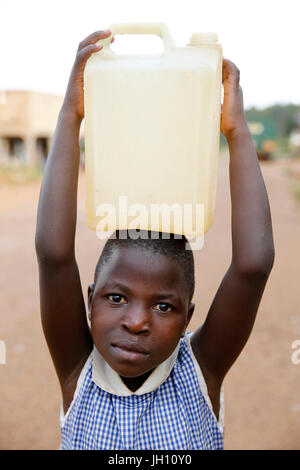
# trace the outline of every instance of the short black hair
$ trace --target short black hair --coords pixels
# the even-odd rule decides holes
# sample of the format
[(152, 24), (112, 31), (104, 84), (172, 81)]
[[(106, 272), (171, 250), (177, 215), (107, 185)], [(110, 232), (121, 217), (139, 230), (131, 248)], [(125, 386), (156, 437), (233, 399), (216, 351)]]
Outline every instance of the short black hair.
[[(135, 247), (148, 250), (155, 254), (162, 254), (176, 261), (182, 267), (189, 292), (189, 300), (191, 300), (194, 294), (195, 285), (194, 264), (194, 259), (192, 251), (188, 241), (184, 235), (181, 236), (172, 234), (168, 234), (161, 232), (157, 232), (141, 230), (116, 230), (108, 239), (105, 244), (96, 266), (94, 277), (94, 283), (96, 283), (99, 273), (103, 265), (109, 261), (114, 251), (118, 247)], [(137, 233), (140, 236), (136, 237)]]

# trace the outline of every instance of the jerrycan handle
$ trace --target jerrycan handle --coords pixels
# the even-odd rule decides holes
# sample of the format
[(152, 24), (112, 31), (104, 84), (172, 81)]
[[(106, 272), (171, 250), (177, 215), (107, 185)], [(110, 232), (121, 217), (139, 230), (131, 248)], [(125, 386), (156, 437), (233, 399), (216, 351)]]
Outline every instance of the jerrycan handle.
[(110, 25), (107, 29), (111, 30), (112, 34), (110, 37), (103, 40), (101, 42), (105, 46), (110, 46), (111, 37), (117, 34), (154, 34), (160, 36), (164, 44), (165, 48), (167, 52), (175, 47), (172, 38), (168, 29), (165, 23), (119, 23)]

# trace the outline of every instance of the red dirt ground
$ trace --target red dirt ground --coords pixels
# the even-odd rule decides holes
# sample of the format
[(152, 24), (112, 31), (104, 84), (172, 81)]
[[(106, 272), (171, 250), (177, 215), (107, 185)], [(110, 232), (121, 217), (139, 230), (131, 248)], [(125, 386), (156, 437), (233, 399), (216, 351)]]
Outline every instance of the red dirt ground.
[[(300, 449), (300, 365), (294, 365), (291, 360), (293, 340), (300, 339), (299, 281), (300, 277), (300, 202), (293, 197), (283, 162), (267, 162), (261, 164), (271, 204), (276, 250), (276, 261), (262, 300), (253, 332), (243, 352), (225, 379), (225, 449)], [(0, 339), (6, 343), (6, 364), (0, 366), (0, 449), (58, 449), (60, 439), (59, 424), (60, 390), (42, 332), (39, 312), (38, 273), (34, 247), (35, 221), (39, 190), (39, 182), (16, 186), (0, 185), (0, 257), (1, 261), (0, 282)], [(230, 219), (230, 202), (228, 172), (228, 157), (221, 157), (215, 223), (206, 236), (204, 249), (195, 253), (197, 286), (195, 295), (196, 309), (190, 330), (194, 329), (202, 322), (229, 263), (231, 254)], [(84, 178), (80, 177), (77, 240), (77, 255), (84, 292), (87, 290), (102, 244), (86, 226), (84, 206)]]

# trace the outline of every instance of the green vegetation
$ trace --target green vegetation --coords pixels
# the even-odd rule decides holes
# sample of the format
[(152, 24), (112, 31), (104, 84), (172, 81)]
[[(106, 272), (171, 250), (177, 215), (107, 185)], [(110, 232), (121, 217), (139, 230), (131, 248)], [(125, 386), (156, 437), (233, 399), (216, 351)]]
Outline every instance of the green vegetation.
[(291, 188), (294, 195), (296, 199), (300, 202), (300, 181), (295, 179), (292, 179), (291, 182)]
[(288, 137), (293, 129), (297, 128), (299, 124), (298, 122), (298, 118), (300, 110), (300, 105), (296, 105), (292, 104), (284, 105), (277, 104), (270, 107), (260, 110), (254, 107), (246, 110), (246, 116), (248, 121), (260, 121), (260, 119), (268, 121), (272, 123), (275, 129), (276, 139), (281, 138)]
[[(294, 165), (290, 164), (289, 166), (285, 168), (285, 173), (289, 181), (289, 184), (292, 192), (296, 199), (300, 202), (300, 173), (299, 169), (295, 168)], [(290, 162), (291, 164), (291, 159)]]
[[(292, 131), (300, 127), (300, 105), (290, 104), (284, 105), (276, 104), (264, 109), (260, 109), (253, 107), (246, 110), (246, 117), (249, 124), (250, 130), (256, 143), (257, 150), (260, 151), (264, 149), (264, 142), (269, 141), (274, 142), (276, 150), (272, 151), (272, 158), (278, 158), (293, 153), (290, 147), (290, 140), (289, 138)], [(252, 134), (252, 129), (250, 123), (258, 123), (262, 124), (262, 130), (255, 133), (255, 130)], [(222, 135), (221, 142), (221, 146), (226, 145), (226, 141)]]
[(8, 166), (4, 167), (0, 167), (0, 185), (2, 181), (3, 182), (13, 185), (16, 184), (24, 184), (29, 182), (40, 181), (42, 177), (42, 167), (35, 167), (19, 164), (17, 165)]

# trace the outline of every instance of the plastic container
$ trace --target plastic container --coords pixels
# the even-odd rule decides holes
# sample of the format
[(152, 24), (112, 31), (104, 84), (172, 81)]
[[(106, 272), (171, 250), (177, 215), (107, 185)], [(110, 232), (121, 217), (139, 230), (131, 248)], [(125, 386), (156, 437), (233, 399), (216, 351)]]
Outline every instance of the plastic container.
[[(113, 35), (102, 41), (104, 45), (102, 50), (92, 55), (87, 62), (84, 73), (86, 196), (87, 225), (96, 231), (133, 228), (183, 234), (190, 237), (203, 235), (213, 223), (218, 165), (219, 149), (222, 74), (222, 50), (217, 41), (217, 35), (210, 33), (193, 33), (187, 47), (175, 47), (165, 24), (115, 24), (110, 26)], [(133, 54), (127, 55), (117, 54), (111, 49), (110, 42), (112, 36), (119, 42), (117, 34), (155, 34), (161, 37), (165, 49), (163, 53), (148, 55)]]

